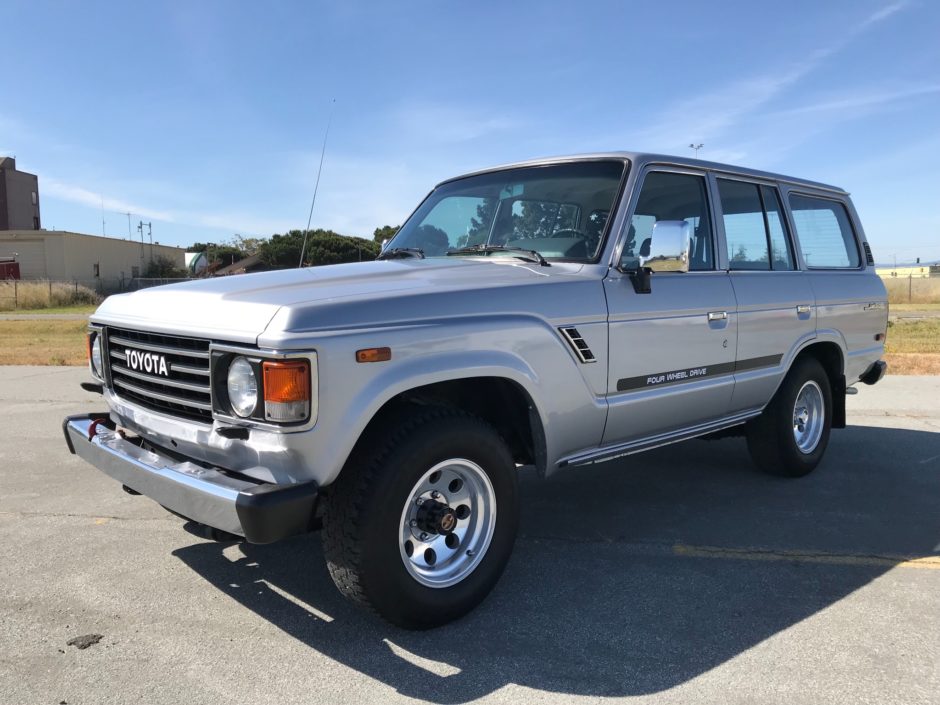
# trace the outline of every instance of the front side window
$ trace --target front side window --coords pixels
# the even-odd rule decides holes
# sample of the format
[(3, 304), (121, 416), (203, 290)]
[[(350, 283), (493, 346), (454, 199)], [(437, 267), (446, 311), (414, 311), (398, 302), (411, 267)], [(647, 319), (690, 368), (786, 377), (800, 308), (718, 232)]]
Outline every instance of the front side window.
[(606, 235), (608, 215), (614, 207), (625, 168), (623, 161), (597, 161), (510, 169), (473, 176), (446, 183), (436, 188), (388, 244), (388, 248), (418, 248), (428, 257), (440, 257), (464, 247), (495, 245), (537, 250), (543, 257), (584, 262), (596, 259)]
[(718, 186), (722, 209), (723, 222), (728, 250), (729, 266), (731, 270), (793, 270), (793, 261), (781, 217), (779, 200), (773, 188), (756, 184), (727, 179), (718, 179)]
[(809, 268), (857, 268), (860, 264), (860, 258), (849, 216), (844, 205), (837, 201), (795, 194), (791, 194), (789, 199), (794, 224), (806, 264)]
[(684, 220), (692, 226), (693, 232), (690, 255), (690, 271), (713, 270), (712, 238), (705, 180), (702, 176), (669, 172), (650, 172), (645, 179), (630, 223), (621, 261), (622, 269), (635, 269), (638, 265), (638, 258), (649, 254), (653, 227), (656, 222)]

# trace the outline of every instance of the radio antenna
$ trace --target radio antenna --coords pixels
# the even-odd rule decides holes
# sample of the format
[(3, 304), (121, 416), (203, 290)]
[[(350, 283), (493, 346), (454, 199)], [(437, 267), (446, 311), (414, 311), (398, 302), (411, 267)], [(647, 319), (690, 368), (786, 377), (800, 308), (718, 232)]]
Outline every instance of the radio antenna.
[(311, 204), (306, 228), (304, 232), (304, 238), (298, 268), (303, 267), (303, 263), (305, 254), (309, 231), (312, 220), (312, 216), (316, 200), (325, 154), (326, 147), (336, 102), (334, 97), (331, 102), (331, 108), (321, 150), (321, 155)]

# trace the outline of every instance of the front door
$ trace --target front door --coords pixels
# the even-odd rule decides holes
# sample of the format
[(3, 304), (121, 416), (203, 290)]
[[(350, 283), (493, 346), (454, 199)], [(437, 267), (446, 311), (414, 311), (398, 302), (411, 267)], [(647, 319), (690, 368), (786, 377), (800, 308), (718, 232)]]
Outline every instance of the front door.
[(652, 167), (646, 172), (628, 225), (629, 229), (621, 257), (622, 269), (634, 268), (638, 254), (645, 254), (653, 224), (661, 220), (686, 220), (694, 231), (689, 273), (654, 273), (651, 278), (651, 294), (637, 294), (628, 275), (613, 269), (605, 282), (609, 313), (609, 333), (608, 420), (603, 443), (609, 445), (683, 429), (723, 417), (728, 413), (734, 382), (737, 318), (734, 292), (727, 272), (716, 268), (714, 227), (705, 175), (696, 171)]

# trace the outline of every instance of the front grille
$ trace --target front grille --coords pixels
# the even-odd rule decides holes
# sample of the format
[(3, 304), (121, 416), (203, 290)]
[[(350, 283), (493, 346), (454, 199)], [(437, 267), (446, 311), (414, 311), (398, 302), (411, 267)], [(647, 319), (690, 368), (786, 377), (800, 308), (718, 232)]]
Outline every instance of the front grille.
[[(111, 387), (118, 397), (151, 410), (186, 419), (206, 423), (212, 423), (209, 340), (107, 327), (105, 337)], [(164, 376), (158, 364), (139, 365), (133, 370), (127, 355), (128, 350), (158, 356), (166, 365), (168, 376)]]

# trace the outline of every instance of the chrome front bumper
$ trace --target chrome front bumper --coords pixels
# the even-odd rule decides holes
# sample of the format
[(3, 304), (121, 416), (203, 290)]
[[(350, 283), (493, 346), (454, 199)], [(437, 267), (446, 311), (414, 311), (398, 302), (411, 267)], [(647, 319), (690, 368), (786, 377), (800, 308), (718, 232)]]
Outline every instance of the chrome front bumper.
[(66, 417), (63, 423), (63, 431), (70, 451), (132, 490), (149, 497), (171, 511), (201, 524), (242, 536), (250, 543), (269, 543), (292, 535), (307, 532), (312, 527), (318, 488), (315, 482), (285, 485), (258, 482), (233, 476), (218, 468), (208, 467), (142, 447), (139, 442), (124, 437), (111, 428), (106, 413)]

